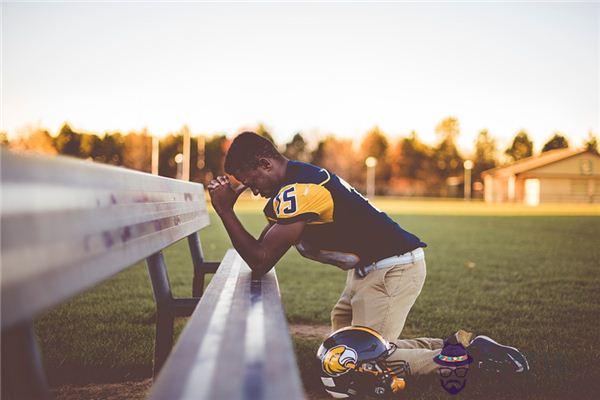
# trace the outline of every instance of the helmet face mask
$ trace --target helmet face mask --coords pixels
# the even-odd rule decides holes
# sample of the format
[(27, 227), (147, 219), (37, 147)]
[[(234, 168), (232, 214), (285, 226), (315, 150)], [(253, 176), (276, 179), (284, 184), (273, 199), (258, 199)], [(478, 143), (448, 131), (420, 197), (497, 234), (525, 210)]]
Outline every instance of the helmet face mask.
[(321, 362), (321, 379), (326, 391), (334, 398), (348, 398), (358, 396), (368, 396), (376, 398), (388, 398), (404, 388), (403, 373), (407, 373), (407, 368), (403, 365), (385, 360), (396, 350), (395, 345), (386, 341), (378, 332), (366, 327), (354, 326), (340, 329), (328, 337), (319, 348), (316, 356)]

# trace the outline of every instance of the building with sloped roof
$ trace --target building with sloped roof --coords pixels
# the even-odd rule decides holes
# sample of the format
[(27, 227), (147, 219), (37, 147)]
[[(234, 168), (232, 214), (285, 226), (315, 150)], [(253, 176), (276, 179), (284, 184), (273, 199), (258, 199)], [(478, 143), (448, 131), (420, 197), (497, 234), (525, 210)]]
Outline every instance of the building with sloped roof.
[(600, 203), (600, 155), (584, 149), (568, 149), (556, 149), (503, 166), (484, 171), (482, 175), (484, 182), (484, 198), (486, 202), (515, 202), (536, 205), (540, 203)]

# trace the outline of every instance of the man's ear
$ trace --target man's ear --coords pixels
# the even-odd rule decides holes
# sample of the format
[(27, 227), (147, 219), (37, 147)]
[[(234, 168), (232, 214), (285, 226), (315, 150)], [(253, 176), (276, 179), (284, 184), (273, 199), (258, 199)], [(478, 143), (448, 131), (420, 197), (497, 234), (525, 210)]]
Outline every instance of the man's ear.
[(273, 165), (271, 160), (267, 158), (262, 157), (258, 159), (258, 167), (263, 168), (263, 169), (268, 171), (272, 169)]

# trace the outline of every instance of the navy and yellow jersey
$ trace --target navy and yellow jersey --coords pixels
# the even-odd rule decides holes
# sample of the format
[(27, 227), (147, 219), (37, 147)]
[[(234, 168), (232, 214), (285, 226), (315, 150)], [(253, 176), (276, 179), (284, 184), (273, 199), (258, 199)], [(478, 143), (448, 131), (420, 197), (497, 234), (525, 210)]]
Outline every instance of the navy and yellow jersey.
[(383, 212), (374, 207), (368, 200), (341, 178), (325, 169), (309, 164), (290, 160), (287, 165), (286, 176), (276, 195), (269, 199), (263, 211), (268, 220), (274, 223), (284, 224), (302, 220), (307, 221), (302, 237), (296, 247), (303, 256), (346, 269), (370, 264), (381, 259), (405, 253), (426, 245), (419, 238), (403, 229)]

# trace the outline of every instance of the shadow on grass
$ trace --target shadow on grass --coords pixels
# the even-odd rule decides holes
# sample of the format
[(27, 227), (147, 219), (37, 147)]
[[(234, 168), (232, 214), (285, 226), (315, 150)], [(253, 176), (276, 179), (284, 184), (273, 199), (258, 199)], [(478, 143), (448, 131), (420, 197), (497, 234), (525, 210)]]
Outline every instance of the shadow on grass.
[[(535, 371), (535, 367), (529, 374), (506, 377), (490, 374), (485, 374), (473, 369), (469, 373), (465, 389), (456, 396), (452, 396), (443, 390), (437, 376), (412, 377), (408, 378), (406, 388), (399, 397), (413, 400), (424, 400), (457, 398), (466, 399), (497, 399), (501, 400), (530, 399), (597, 399), (600, 392), (600, 382), (594, 371), (586, 371), (564, 370), (563, 375), (554, 376), (549, 381), (548, 370)], [(311, 400), (331, 399), (323, 389), (320, 379), (320, 363), (315, 356), (321, 341), (317, 339), (306, 339), (295, 336), (293, 341), (305, 391)], [(547, 369), (560, 369), (560, 355), (550, 358), (546, 357), (543, 362), (550, 362)]]
[(83, 385), (92, 383), (96, 384), (111, 383), (116, 383), (128, 381), (140, 381), (152, 377), (152, 366), (146, 365), (135, 365), (114, 367), (114, 368), (103, 366), (88, 366), (77, 364), (69, 364), (55, 365), (52, 364), (44, 366), (46, 371), (50, 387), (56, 387), (69, 384), (72, 385)]

